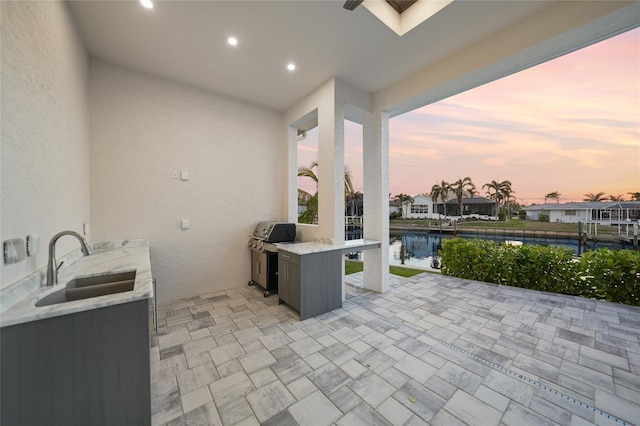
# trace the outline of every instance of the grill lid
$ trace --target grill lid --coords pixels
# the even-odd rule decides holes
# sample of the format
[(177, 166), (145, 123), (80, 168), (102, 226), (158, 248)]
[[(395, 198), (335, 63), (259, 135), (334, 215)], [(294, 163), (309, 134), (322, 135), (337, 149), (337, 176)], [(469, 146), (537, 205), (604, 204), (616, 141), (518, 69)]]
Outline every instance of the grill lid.
[(280, 242), (285, 242), (294, 241), (296, 234), (296, 225), (293, 223), (289, 223), (269, 221), (259, 222), (254, 231), (253, 236), (262, 240), (273, 243)]

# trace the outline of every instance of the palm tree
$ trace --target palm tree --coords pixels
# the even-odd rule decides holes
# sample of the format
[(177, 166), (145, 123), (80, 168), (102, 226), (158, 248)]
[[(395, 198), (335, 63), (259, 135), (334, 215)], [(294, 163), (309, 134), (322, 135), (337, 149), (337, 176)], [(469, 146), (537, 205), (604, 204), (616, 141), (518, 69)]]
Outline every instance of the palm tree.
[(355, 193), (352, 181), (351, 170), (349, 169), (345, 169), (344, 175), (345, 195), (345, 200), (351, 196)]
[(440, 184), (433, 185), (429, 194), (430, 198), (436, 202), (439, 200), (442, 202), (445, 219), (447, 218), (446, 204), (450, 187), (449, 183), (443, 180), (442, 180)]
[[(507, 209), (507, 205), (512, 206), (515, 201), (515, 197), (512, 196), (516, 193), (512, 189), (510, 181), (503, 181), (503, 187), (501, 192), (503, 205), (503, 211), (507, 210), (508, 214), (508, 218), (511, 218), (512, 214), (512, 209)], [(513, 204), (511, 201), (513, 198)]]
[(605, 193), (603, 192), (599, 192), (595, 194), (593, 193), (589, 193), (583, 194), (585, 198), (584, 197), (583, 201), (592, 202), (596, 202), (605, 201), (607, 197), (604, 197)]
[(615, 202), (619, 202), (624, 201), (624, 197), (621, 193), (620, 195), (610, 195), (607, 197), (610, 201)]
[(500, 210), (500, 206), (503, 202), (506, 203), (511, 197), (514, 192), (511, 187), (512, 183), (507, 180), (499, 182), (494, 180), (493, 179), (490, 183), (483, 184), (482, 189), (487, 188), (487, 195), (496, 202), (496, 215), (499, 215)]
[(489, 183), (483, 184), (482, 188), (484, 189), (487, 188), (487, 194), (489, 198), (494, 200), (496, 205), (496, 216), (498, 216), (499, 207), (500, 199), (500, 183), (494, 180)]
[(307, 209), (298, 217), (298, 222), (303, 223), (315, 223), (318, 213), (318, 193), (317, 188), (318, 182), (318, 177), (314, 170), (318, 165), (317, 161), (313, 161), (310, 166), (300, 166), (298, 169), (297, 176), (302, 177), (307, 177), (313, 180), (316, 184), (316, 192), (307, 200)]
[(457, 199), (459, 210), (459, 214), (462, 219), (463, 213), (463, 198), (465, 191), (472, 197), (476, 190), (476, 188), (472, 181), (470, 177), (466, 177), (463, 179), (459, 179), (455, 182), (449, 185), (449, 187), (455, 194)]
[[(298, 169), (297, 176), (302, 177), (307, 177), (313, 180), (316, 184), (316, 191), (314, 195), (310, 197), (307, 203), (307, 210), (300, 215), (298, 219), (299, 223), (316, 223), (318, 212), (318, 208), (319, 204), (317, 187), (319, 182), (318, 177), (314, 169), (318, 168), (318, 161), (314, 161), (308, 166), (300, 166)], [(345, 194), (345, 201), (353, 192), (353, 188), (350, 170), (345, 170), (344, 176)]]
[(631, 201), (640, 201), (640, 192), (630, 192), (627, 194), (631, 195)]
[(547, 199), (553, 200), (555, 199), (558, 204), (561, 194), (557, 191), (555, 191), (545, 195), (545, 199), (544, 203), (546, 204)]
[(344, 175), (345, 205), (346, 207), (351, 200), (351, 211), (349, 215), (354, 216), (353, 212), (354, 204), (357, 200), (357, 196), (352, 183), (351, 173), (350, 169), (345, 169)]
[(354, 192), (350, 192), (345, 199), (345, 203), (347, 207), (347, 211), (349, 216), (356, 216), (356, 205), (363, 200), (363, 194), (358, 191)]
[(402, 210), (402, 219), (406, 218), (405, 212), (403, 206), (406, 204), (410, 204), (414, 202), (414, 198), (412, 196), (405, 194), (402, 193), (395, 195), (393, 199), (394, 200), (400, 203)]

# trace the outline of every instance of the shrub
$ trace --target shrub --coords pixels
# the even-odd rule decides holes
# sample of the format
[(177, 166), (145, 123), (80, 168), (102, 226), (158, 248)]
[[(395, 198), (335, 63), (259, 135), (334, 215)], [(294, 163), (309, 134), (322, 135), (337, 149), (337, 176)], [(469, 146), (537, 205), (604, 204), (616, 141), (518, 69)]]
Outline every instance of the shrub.
[(443, 274), (468, 279), (507, 285), (535, 290), (587, 297), (640, 306), (640, 253), (628, 250), (613, 251), (606, 249), (586, 253), (579, 261), (575, 259), (570, 249), (550, 246), (546, 247), (529, 245), (513, 246), (482, 240), (451, 239), (443, 241), (441, 256), (441, 269)]
[(541, 213), (540, 215), (539, 213), (538, 220), (541, 222), (550, 222), (550, 216), (547, 214), (545, 214)]
[(640, 288), (640, 253), (629, 250), (611, 250), (604, 248), (599, 250), (585, 253), (580, 260), (582, 272), (581, 280), (593, 297), (633, 305), (640, 306), (639, 294)]

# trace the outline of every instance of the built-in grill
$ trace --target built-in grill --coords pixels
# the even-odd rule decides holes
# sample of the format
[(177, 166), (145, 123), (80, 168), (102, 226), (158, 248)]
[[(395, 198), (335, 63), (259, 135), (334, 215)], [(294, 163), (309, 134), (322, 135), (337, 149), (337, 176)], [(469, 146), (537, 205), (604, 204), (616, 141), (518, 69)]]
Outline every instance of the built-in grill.
[(251, 285), (258, 285), (264, 289), (263, 295), (266, 297), (273, 293), (277, 293), (278, 289), (278, 277), (277, 273), (278, 267), (277, 247), (272, 243), (283, 242), (289, 242), (294, 240), (296, 235), (296, 226), (294, 223), (272, 222), (260, 222), (256, 227), (248, 243), (251, 253), (251, 279), (248, 284)]

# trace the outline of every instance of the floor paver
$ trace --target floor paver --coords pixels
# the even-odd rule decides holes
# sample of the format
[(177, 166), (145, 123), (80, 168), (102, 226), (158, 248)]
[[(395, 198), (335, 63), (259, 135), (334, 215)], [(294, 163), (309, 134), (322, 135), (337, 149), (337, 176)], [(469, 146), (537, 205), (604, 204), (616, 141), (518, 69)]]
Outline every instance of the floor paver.
[(158, 334), (152, 335), (152, 424), (175, 424), (354, 425), (358, 424), (403, 425), (445, 424), (452, 425), (636, 424), (640, 418), (640, 308), (618, 304), (501, 286), (427, 273), (410, 278), (392, 277), (388, 293), (380, 294), (362, 289), (363, 273), (347, 276), (346, 297), (343, 308), (303, 321), (287, 305), (279, 305), (276, 294), (264, 299), (258, 289), (247, 286), (177, 301), (160, 309)]

